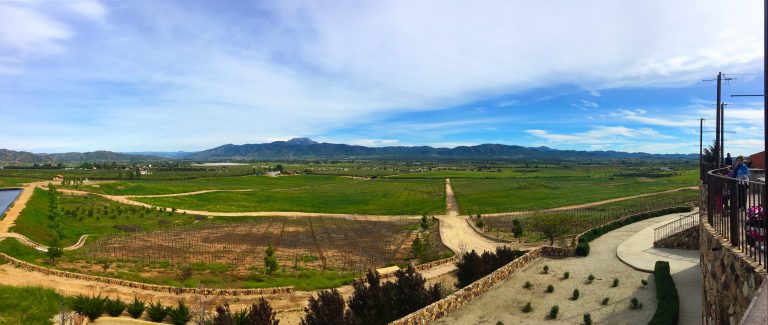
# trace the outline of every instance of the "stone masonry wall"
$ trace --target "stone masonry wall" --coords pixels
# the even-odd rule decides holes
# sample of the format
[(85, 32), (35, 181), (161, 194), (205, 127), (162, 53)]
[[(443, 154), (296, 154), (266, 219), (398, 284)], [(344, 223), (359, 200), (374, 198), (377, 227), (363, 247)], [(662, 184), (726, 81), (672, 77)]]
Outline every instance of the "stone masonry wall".
[(765, 268), (754, 263), (737, 248), (716, 234), (713, 228), (705, 222), (700, 225), (700, 239), (701, 269), (703, 276), (704, 287), (703, 316), (703, 324), (714, 325), (738, 324), (756, 293), (766, 275)]
[(527, 253), (484, 277), (440, 300), (389, 324), (392, 325), (410, 325), (425, 324), (440, 318), (450, 312), (455, 310), (489, 290), (492, 286), (504, 280), (517, 270), (540, 256), (542, 251), (540, 247), (531, 250)]
[(98, 282), (112, 285), (116, 285), (144, 290), (177, 294), (185, 294), (185, 293), (206, 295), (235, 296), (259, 295), (292, 293), (294, 290), (294, 286), (266, 288), (246, 289), (203, 288), (187, 288), (149, 284), (125, 280), (106, 277), (83, 274), (47, 268), (16, 259), (4, 253), (0, 253), (0, 259), (8, 261), (12, 265), (27, 270), (55, 276), (73, 279)]
[(654, 243), (654, 247), (659, 248), (671, 248), (675, 249), (698, 250), (699, 248), (699, 225), (695, 226), (655, 242)]

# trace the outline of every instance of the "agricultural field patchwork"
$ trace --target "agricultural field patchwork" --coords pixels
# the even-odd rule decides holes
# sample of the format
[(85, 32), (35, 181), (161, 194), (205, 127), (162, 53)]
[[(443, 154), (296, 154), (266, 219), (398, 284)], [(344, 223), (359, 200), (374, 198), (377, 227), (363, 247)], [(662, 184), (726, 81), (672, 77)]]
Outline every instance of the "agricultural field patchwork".
[[(239, 192), (215, 192), (192, 195), (165, 197), (138, 197), (133, 200), (157, 206), (198, 211), (232, 212), (283, 211), (364, 214), (389, 215), (426, 215), (443, 214), (445, 210), (444, 180), (387, 180), (383, 179), (357, 180), (335, 177), (321, 177), (320, 180), (328, 180), (327, 184), (307, 187)], [(297, 179), (316, 179), (314, 177)], [(289, 179), (294, 177), (283, 177)]]
[(480, 179), (451, 179), (459, 208), (463, 214), (491, 213), (534, 210), (586, 203), (640, 194), (664, 191), (671, 189), (693, 186), (697, 184), (698, 173), (694, 170), (685, 170), (675, 173), (640, 176), (636, 174), (605, 173), (606, 176), (518, 178)]

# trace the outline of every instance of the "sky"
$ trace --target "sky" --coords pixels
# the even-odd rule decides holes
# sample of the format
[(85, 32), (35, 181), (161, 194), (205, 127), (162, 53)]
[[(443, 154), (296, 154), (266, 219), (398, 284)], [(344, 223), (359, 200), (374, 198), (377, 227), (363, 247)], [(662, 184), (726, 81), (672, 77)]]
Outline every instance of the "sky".
[(0, 0), (0, 148), (38, 152), (92, 151), (198, 151), (226, 144), (260, 143), (306, 136), (317, 141), (375, 146), (428, 145), (443, 147), (489, 143), (585, 150), (609, 150), (658, 153), (696, 153), (699, 148), (699, 118), (705, 118), (705, 145), (713, 140), (716, 85), (712, 80), (720, 71), (733, 80), (723, 84), (723, 98), (726, 102), (726, 151), (739, 155), (763, 150), (763, 97), (729, 97), (733, 94), (763, 94), (763, 6), (760, 0), (642, 1), (584, 0), (538, 1), (318, 1), (24, 0)]

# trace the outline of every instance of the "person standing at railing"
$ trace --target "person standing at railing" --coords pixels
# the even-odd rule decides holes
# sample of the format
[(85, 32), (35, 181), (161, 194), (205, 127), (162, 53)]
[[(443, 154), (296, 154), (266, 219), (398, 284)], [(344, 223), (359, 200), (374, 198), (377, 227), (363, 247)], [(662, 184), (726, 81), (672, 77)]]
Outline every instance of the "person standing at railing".
[(748, 183), (750, 174), (748, 166), (744, 162), (743, 156), (738, 156), (736, 160), (736, 164), (731, 172), (727, 175), (740, 181), (737, 186), (738, 186), (738, 201), (740, 209), (746, 209), (747, 192), (749, 185)]
[(725, 157), (724, 164), (728, 166), (733, 166), (733, 161), (730, 153), (727, 153), (727, 156)]

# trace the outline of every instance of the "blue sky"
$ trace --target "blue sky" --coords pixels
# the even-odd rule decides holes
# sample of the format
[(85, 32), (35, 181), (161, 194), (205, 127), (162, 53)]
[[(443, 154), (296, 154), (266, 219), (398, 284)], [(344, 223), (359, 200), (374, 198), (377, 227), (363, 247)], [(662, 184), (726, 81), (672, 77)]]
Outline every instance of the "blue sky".
[(715, 83), (701, 80), (713, 78), (719, 70), (737, 79), (724, 86), (724, 98), (729, 104), (726, 117), (726, 149), (736, 154), (749, 154), (763, 147), (762, 98), (729, 98), (730, 94), (762, 93), (763, 56), (762, 1), (748, 0), (670, 1), (397, 1), (119, 1), (99, 0), (44, 1), (0, 1), (0, 148), (38, 152), (89, 151), (201, 150), (227, 143), (258, 143), (304, 136), (327, 142), (372, 145), (428, 145), (448, 147), (486, 143), (498, 143), (566, 149), (640, 151), (658, 153), (692, 153), (698, 151), (698, 118), (714, 120)]

